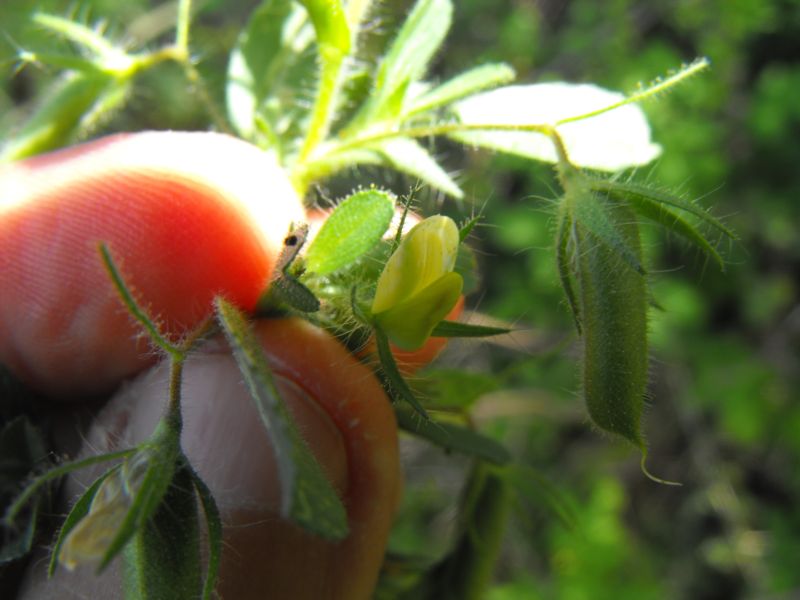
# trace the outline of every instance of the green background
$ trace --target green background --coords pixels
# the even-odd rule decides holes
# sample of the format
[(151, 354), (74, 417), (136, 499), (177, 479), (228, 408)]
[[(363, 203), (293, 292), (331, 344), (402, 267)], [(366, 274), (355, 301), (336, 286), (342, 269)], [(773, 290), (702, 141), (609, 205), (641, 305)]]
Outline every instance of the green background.
[[(468, 194), (466, 204), (444, 203), (443, 210), (462, 216), (481, 209), (486, 217), (473, 240), (483, 272), (483, 291), (469, 298), (469, 307), (513, 322), (518, 331), (512, 344), (454, 343), (439, 366), (434, 393), (472, 403), (477, 425), (502, 440), (548, 484), (511, 519), (490, 599), (791, 598), (800, 591), (800, 395), (796, 392), (800, 373), (800, 174), (800, 5), (797, 1), (727, 0), (674, 1), (593, 0), (471, 0), (457, 2), (452, 31), (431, 77), (445, 80), (477, 62), (506, 61), (516, 68), (521, 82), (553, 81), (590, 82), (625, 92), (701, 55), (710, 58), (711, 70), (644, 106), (664, 155), (634, 176), (678, 191), (708, 207), (741, 237), (724, 247), (728, 270), (723, 274), (696, 251), (654, 229), (644, 230), (654, 298), (664, 310), (651, 312), (652, 384), (645, 428), (650, 447), (649, 468), (658, 475), (684, 483), (680, 488), (657, 485), (640, 474), (636, 452), (591, 430), (577, 394), (576, 341), (555, 273), (550, 202), (558, 193), (551, 167), (438, 142), (435, 150)], [(405, 448), (408, 482), (403, 512), (392, 540), (392, 551), (434, 556), (445, 548), (454, 524), (454, 501), (465, 465), (423, 445), (409, 443)], [(2, 88), (0, 92), (0, 134), (8, 135), (45, 90), (55, 71), (31, 66), (17, 72), (14, 54), (17, 47), (61, 50), (64, 44), (27, 24), (27, 12), (36, 7), (64, 16), (64, 2), (5, 0), (0, 5)], [(155, 128), (205, 129), (207, 117), (176, 69), (165, 67), (141, 80), (127, 109), (113, 117), (98, 132)], [(212, 92), (221, 101), (227, 54), (255, 3), (215, 0), (201, 4), (192, 31), (193, 45)], [(157, 15), (155, 2), (96, 0), (73, 5), (72, 14), (88, 24), (104, 21), (113, 37), (162, 39), (171, 17)], [(363, 170), (328, 184), (321, 193), (335, 197), (355, 184), (378, 182), (404, 193), (412, 182), (380, 170)], [(375, 14), (375, 39), (392, 34), (409, 5), (397, 1), (384, 4)], [(441, 197), (423, 193), (423, 205), (439, 208)], [(440, 368), (467, 370), (456, 377)]]

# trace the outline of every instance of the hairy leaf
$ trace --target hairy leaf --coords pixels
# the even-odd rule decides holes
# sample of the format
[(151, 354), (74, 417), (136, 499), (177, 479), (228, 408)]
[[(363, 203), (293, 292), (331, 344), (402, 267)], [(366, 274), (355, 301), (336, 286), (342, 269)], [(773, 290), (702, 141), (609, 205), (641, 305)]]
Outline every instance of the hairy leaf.
[(601, 195), (589, 193), (582, 194), (572, 195), (568, 200), (571, 210), (571, 218), (575, 220), (576, 224), (585, 231), (591, 233), (596, 242), (604, 244), (617, 253), (633, 269), (641, 275), (646, 273), (636, 250), (630, 246), (629, 242), (625, 239), (622, 228), (629, 225), (633, 227), (638, 226), (634, 215), (630, 212), (631, 224), (615, 223), (613, 219), (614, 203)]
[(426, 149), (410, 138), (394, 138), (369, 147), (376, 149), (393, 168), (416, 177), (425, 182), (456, 198), (463, 198), (464, 193), (447, 173), (429, 153)]
[(512, 67), (504, 63), (492, 63), (473, 68), (428, 91), (413, 99), (404, 113), (405, 117), (445, 106), (451, 103), (481, 91), (508, 83), (515, 78), (515, 73)]
[(432, 58), (441, 45), (450, 26), (453, 8), (450, 0), (418, 0), (382, 61), (375, 81), (375, 95), (372, 100), (370, 113), (397, 115), (402, 108), (403, 99), (410, 83), (417, 81), (424, 75)]
[(382, 373), (388, 385), (390, 395), (394, 398), (399, 398), (406, 402), (425, 420), (429, 420), (428, 414), (415, 395), (405, 380), (400, 372), (390, 347), (388, 339), (385, 333), (379, 328), (374, 328), (374, 335)]
[(289, 153), (302, 137), (302, 124), (309, 114), (309, 90), (317, 75), (316, 57), (313, 51), (314, 31), (306, 12), (296, 4), (279, 0), (265, 0), (254, 12), (238, 39), (229, 61), (226, 90), (228, 116), (236, 129), (243, 137), (274, 148), (282, 155)]
[(309, 271), (321, 275), (326, 275), (347, 266), (373, 248), (380, 240), (389, 227), (394, 214), (395, 200), (389, 193), (373, 189), (358, 191), (340, 203), (327, 219), (306, 252), (306, 266)]
[(103, 73), (70, 72), (54, 83), (50, 89), (42, 95), (45, 99), (38, 107), (31, 117), (4, 145), (0, 154), (0, 162), (18, 160), (62, 147), (87, 135), (97, 124), (99, 120), (121, 106), (127, 97), (130, 90), (129, 82)]
[(215, 304), (217, 318), (233, 351), (234, 357), (246, 382), (260, 417), (273, 446), (281, 485), (281, 514), (314, 533), (326, 538), (336, 540), (344, 538), (348, 532), (347, 514), (339, 498), (297, 429), (278, 391), (267, 360), (252, 330), (241, 312), (231, 304), (218, 297)]

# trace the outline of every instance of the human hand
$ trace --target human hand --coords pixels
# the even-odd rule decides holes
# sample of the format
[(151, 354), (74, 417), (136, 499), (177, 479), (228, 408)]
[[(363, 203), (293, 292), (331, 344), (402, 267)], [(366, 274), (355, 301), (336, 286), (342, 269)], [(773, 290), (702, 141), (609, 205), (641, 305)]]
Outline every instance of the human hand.
[[(105, 242), (119, 261), (127, 282), (166, 330), (175, 335), (189, 331), (210, 314), (213, 296), (222, 295), (242, 309), (251, 310), (269, 277), (290, 222), (303, 220), (303, 211), (281, 169), (260, 151), (243, 142), (219, 134), (162, 132), (116, 136), (0, 169), (0, 361), (36, 390), (62, 400), (109, 394), (125, 380), (140, 373), (134, 383), (122, 386), (97, 416), (85, 436), (82, 453), (99, 453), (130, 446), (149, 436), (163, 409), (168, 376), (119, 300), (100, 262), (96, 244)], [(188, 360), (183, 373), (183, 450), (217, 499), (225, 525), (219, 591), (226, 598), (363, 598), (371, 594), (382, 558), (400, 487), (396, 427), (390, 406), (374, 376), (326, 333), (300, 320), (261, 321), (256, 330), (278, 379), (280, 389), (300, 429), (347, 508), (351, 533), (345, 541), (335, 544), (316, 539), (277, 518), (278, 482), (271, 448), (235, 366), (222, 341), (211, 341)], [(23, 595), (27, 598), (110, 597), (120, 592), (117, 572), (95, 579), (92, 569), (60, 570), (54, 580), (45, 581), (43, 561), (34, 561)], [(66, 497), (71, 500), (89, 480), (78, 475), (66, 482)]]

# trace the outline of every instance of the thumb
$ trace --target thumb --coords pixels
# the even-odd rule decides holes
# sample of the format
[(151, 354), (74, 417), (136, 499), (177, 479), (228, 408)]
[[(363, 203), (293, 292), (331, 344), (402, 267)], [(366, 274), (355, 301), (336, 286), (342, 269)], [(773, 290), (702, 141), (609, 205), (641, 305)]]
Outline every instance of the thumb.
[[(274, 455), (234, 361), (220, 344), (192, 356), (184, 367), (182, 444), (190, 462), (211, 490), (218, 503), (224, 523), (222, 564), (218, 591), (223, 598), (242, 600), (269, 598), (300, 600), (369, 598), (375, 586), (400, 489), (396, 426), (390, 405), (375, 377), (330, 335), (299, 319), (260, 321), (256, 327), (281, 392), (301, 432), (347, 507), (350, 535), (336, 544), (313, 536), (279, 518), (279, 484)], [(130, 446), (148, 437), (162, 412), (168, 381), (167, 365), (160, 365), (126, 387), (105, 407), (85, 438), (85, 454), (111, 451)], [(121, 577), (115, 564), (99, 579), (88, 569), (69, 572), (60, 568), (53, 579), (46, 579), (46, 560), (39, 560), (27, 580), (23, 599), (118, 597)], [(67, 495), (76, 497), (99, 473), (82, 472), (67, 483)]]
[(272, 157), (254, 146), (226, 135), (207, 133), (151, 132), (116, 136), (17, 163), (0, 166), (0, 340), (0, 360), (34, 388), (56, 397), (103, 393), (153, 360), (138, 329), (122, 306), (98, 257), (98, 243), (106, 242), (136, 293), (169, 333), (180, 335), (208, 317), (213, 297), (221, 293), (244, 310), (252, 309), (268, 280), (284, 235), (293, 221), (303, 220), (303, 209), (283, 170)]

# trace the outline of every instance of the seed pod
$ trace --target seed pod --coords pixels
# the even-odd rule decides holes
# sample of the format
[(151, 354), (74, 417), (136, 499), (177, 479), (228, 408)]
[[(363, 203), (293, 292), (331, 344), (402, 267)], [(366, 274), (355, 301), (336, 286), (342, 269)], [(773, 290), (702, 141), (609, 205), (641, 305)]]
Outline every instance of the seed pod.
[[(601, 429), (622, 436), (644, 451), (645, 446), (640, 429), (648, 372), (647, 339), (647, 294), (645, 277), (634, 268), (628, 255), (621, 254), (618, 249), (607, 242), (608, 230), (598, 235), (593, 222), (575, 217), (575, 247), (573, 256), (583, 339), (583, 391), (591, 419)], [(605, 196), (588, 192), (567, 200), (573, 203), (595, 203), (591, 211), (574, 211), (574, 215), (603, 213), (605, 225), (613, 226), (613, 235), (641, 264), (641, 249), (637, 222), (633, 213), (626, 205), (614, 203)]]

